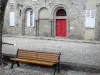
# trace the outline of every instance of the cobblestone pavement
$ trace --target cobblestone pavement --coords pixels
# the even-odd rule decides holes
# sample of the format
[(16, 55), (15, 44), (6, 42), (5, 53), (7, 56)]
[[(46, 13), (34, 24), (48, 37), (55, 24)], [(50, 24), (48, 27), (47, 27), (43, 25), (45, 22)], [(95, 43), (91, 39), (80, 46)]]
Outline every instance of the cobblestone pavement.
[(62, 56), (61, 54), (61, 62), (68, 63), (66, 62), (71, 63), (75, 63), (82, 64), (93, 65), (100, 66), (100, 44), (87, 43), (73, 42), (63, 41), (59, 40), (61, 41), (57, 40), (59, 41), (55, 40), (57, 41), (53, 40), (47, 40), (30, 38), (12, 37), (3, 37), (3, 41), (6, 42), (13, 43), (17, 44), (15, 46), (7, 45), (3, 45), (3, 53), (11, 54), (15, 54), (15, 56), (18, 49), (19, 48), (33, 50), (37, 50), (50, 51), (57, 52), (61, 52)]
[[(8, 64), (6, 67), (0, 68), (0, 75), (53, 75), (54, 70), (50, 68), (48, 68), (37, 66), (32, 66), (34, 65), (30, 66), (26, 64), (21, 64), (21, 67), (18, 67), (14, 66), (14, 69), (10, 69), (11, 64)], [(100, 73), (92, 73), (80, 71), (76, 71), (68, 70), (69, 71), (65, 70), (60, 70), (62, 71), (58, 74), (57, 72), (56, 75), (100, 75)]]

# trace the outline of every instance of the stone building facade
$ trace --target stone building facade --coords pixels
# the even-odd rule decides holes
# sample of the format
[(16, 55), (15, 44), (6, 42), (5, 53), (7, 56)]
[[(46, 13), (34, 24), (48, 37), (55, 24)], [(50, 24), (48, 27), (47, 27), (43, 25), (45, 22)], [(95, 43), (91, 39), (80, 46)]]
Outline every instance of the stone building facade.
[(56, 37), (64, 37), (74, 39), (84, 39), (85, 29), (85, 13), (87, 0), (9, 0), (7, 6), (5, 15), (5, 19), (3, 32), (4, 34), (17, 35), (26, 35), (39, 36)]
[(99, 2), (96, 6), (96, 21), (95, 32), (95, 37), (96, 35), (95, 39), (97, 40), (100, 40), (100, 4)]
[[(100, 18), (99, 17), (100, 15), (99, 14), (100, 13), (100, 10), (99, 9), (100, 9), (100, 4), (99, 4), (100, 3), (100, 0), (87, 0), (87, 6), (86, 6), (86, 11), (90, 11), (91, 18), (92, 20), (89, 21), (90, 23), (87, 24), (90, 24), (90, 25), (88, 25), (89, 27), (88, 27), (87, 26), (85, 27), (85, 39), (98, 40), (100, 39), (100, 26), (99, 25)], [(92, 22), (93, 21), (93, 16), (92, 15), (93, 15), (93, 13), (91, 13), (91, 11), (94, 11), (94, 23)], [(91, 25), (92, 24), (92, 25)]]

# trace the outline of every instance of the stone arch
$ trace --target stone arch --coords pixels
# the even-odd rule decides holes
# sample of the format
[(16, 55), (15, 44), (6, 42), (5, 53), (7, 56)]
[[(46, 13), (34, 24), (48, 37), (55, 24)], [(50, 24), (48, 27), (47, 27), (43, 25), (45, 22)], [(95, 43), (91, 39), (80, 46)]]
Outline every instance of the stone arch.
[(40, 8), (40, 9), (38, 13), (39, 27), (39, 35), (42, 36), (51, 36), (51, 28), (49, 18), (50, 20), (50, 14), (48, 8), (44, 7)]
[(58, 9), (56, 12), (56, 16), (67, 16), (66, 11), (63, 9)]
[(50, 18), (50, 14), (48, 9), (46, 7), (42, 7), (39, 11), (38, 15), (38, 19), (49, 19)]
[(23, 8), (22, 14), (24, 14), (26, 10), (30, 8), (30, 9), (34, 10), (32, 6), (27, 6)]
[(67, 17), (68, 18), (70, 16), (69, 11), (67, 7), (68, 6), (62, 5), (64, 4), (61, 4), (54, 6), (51, 13), (51, 18), (54, 19), (54, 16), (57, 10), (60, 9), (64, 9), (66, 11)]
[[(30, 6), (28, 6), (24, 8), (22, 12), (22, 35), (29, 34), (30, 34), (28, 30), (30, 29), (27, 29), (28, 25), (27, 24), (27, 11), (29, 10), (33, 11), (31, 12), (34, 13), (33, 8)], [(33, 24), (29, 26), (31, 27), (35, 24), (32, 23)], [(33, 20), (31, 21), (33, 22)], [(32, 15), (33, 15), (33, 14), (32, 13)], [(35, 17), (34, 16), (34, 18), (35, 18)], [(35, 23), (35, 20), (34, 21)], [(27, 32), (27, 33), (26, 34), (26, 32)]]
[(52, 9), (51, 16), (53, 17), (51, 17), (53, 21), (53, 29), (52, 27), (53, 33), (52, 31), (53, 36), (57, 36), (57, 35), (56, 31), (57, 33), (56, 28), (56, 21), (57, 17), (56, 14), (58, 10), (62, 9), (66, 12), (66, 16), (63, 16), (58, 19), (65, 19), (66, 21), (66, 26), (67, 24), (66, 29), (66, 36), (63, 37), (68, 37), (68, 29), (69, 31), (68, 27), (69, 29), (68, 24), (68, 20), (67, 20), (69, 16), (69, 12), (67, 7), (65, 5), (61, 4), (58, 5), (57, 5)]
[[(39, 19), (39, 15), (42, 9), (46, 9), (48, 12), (50, 17), (51, 15), (51, 11), (50, 11), (48, 6), (46, 7), (42, 7), (38, 8), (36, 12), (37, 16), (36, 15), (37, 18), (35, 19)], [(50, 18), (49, 17), (49, 19), (50, 19)]]

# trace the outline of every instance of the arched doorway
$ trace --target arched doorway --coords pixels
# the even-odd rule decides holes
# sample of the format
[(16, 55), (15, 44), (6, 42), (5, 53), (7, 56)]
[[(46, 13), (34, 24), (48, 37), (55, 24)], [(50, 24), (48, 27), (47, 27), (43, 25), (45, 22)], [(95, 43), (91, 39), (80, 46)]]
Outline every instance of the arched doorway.
[(51, 34), (51, 27), (49, 19), (50, 15), (49, 10), (45, 7), (44, 7), (40, 9), (39, 13), (38, 17), (39, 15), (39, 35), (42, 36), (50, 36)]
[(66, 15), (67, 17), (66, 11), (62, 8), (61, 8), (57, 10), (55, 16), (56, 16), (55, 20), (56, 18), (56, 36), (57, 36), (60, 37), (58, 36), (62, 37), (66, 37), (67, 36), (66, 32), (67, 34), (67, 26)]
[(23, 35), (27, 34), (31, 34), (30, 29), (32, 32), (32, 30), (34, 26), (34, 13), (32, 8), (27, 8), (24, 12), (24, 21), (22, 27), (22, 33)]

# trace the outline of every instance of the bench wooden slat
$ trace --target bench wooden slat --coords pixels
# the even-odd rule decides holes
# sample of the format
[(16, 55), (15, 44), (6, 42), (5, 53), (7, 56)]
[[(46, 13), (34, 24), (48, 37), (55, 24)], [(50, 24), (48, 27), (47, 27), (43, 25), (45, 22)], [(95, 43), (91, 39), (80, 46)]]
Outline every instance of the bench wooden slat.
[(44, 55), (38, 54), (38, 56), (43, 57), (48, 57), (55, 58), (55, 59), (59, 57), (55, 55), (56, 56), (48, 55), (49, 54)]
[(59, 55), (55, 53), (49, 52), (35, 51), (31, 51), (20, 49), (18, 52), (18, 56), (17, 57), (21, 59), (26, 59), (31, 60), (36, 59), (40, 61), (44, 61), (53, 62), (58, 62), (58, 57)]
[(47, 59), (41, 58), (36, 60), (43, 61), (55, 63), (59, 62), (57, 60)]
[(11, 58), (11, 60), (16, 61), (28, 62), (33, 63), (41, 64), (45, 64), (50, 66), (52, 64), (53, 65), (58, 63), (58, 58), (60, 55), (60, 53), (47, 52), (41, 51), (31, 51), (27, 50), (19, 49), (17, 53), (17, 58)]
[(21, 56), (16, 58), (25, 59), (31, 60), (35, 59), (35, 61), (37, 57), (35, 56), (29, 57), (31, 56), (23, 57), (25, 56)]
[(45, 61), (52, 62), (58, 62), (58, 58), (53, 56), (42, 55), (38, 55), (37, 60)]
[(22, 56), (31, 55), (35, 56), (34, 55), (36, 56), (38, 54), (34, 53), (19, 53), (18, 56), (21, 55)]
[(32, 60), (37, 58), (37, 53), (33, 51), (20, 50), (18, 52), (17, 58), (24, 59)]
[(25, 51), (27, 52), (19, 51), (18, 50), (18, 54), (37, 54), (37, 52), (31, 52)]
[(26, 52), (24, 53), (28, 52), (31, 52), (36, 53), (36, 51), (32, 51), (24, 50), (20, 50), (17, 52), (22, 53)]
[(49, 62), (41, 61), (33, 60), (33, 61), (22, 59), (14, 58), (10, 58), (10, 60), (12, 60), (17, 61), (30, 63), (43, 65), (47, 66), (51, 66), (55, 63)]
[(36, 52), (41, 53), (45, 53), (49, 54), (47, 53), (51, 54), (55, 54), (60, 55), (60, 53), (58, 52), (53, 52), (45, 51), (35, 50), (31, 50), (19, 49), (19, 53), (20, 51), (27, 52)]
[(53, 66), (54, 64), (55, 68), (54, 75), (55, 75), (56, 70), (58, 69), (58, 72), (60, 72), (60, 67), (59, 69), (60, 64), (59, 66), (60, 60), (60, 55), (62, 54), (58, 53), (49, 52), (41, 51), (31, 51), (22, 49), (18, 49), (17, 56), (16, 58), (10, 58), (11, 61), (12, 59), (12, 63), (11, 68), (13, 68), (13, 65), (16, 63), (19, 68), (20, 64), (19, 66), (19, 60), (21, 62), (30, 63), (42, 65), (49, 66)]

